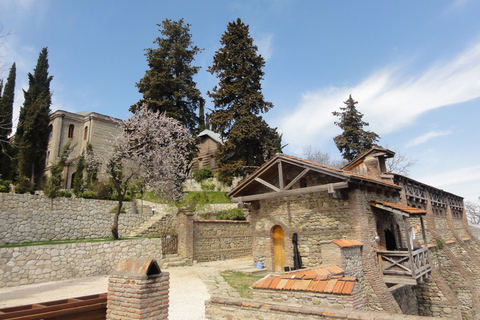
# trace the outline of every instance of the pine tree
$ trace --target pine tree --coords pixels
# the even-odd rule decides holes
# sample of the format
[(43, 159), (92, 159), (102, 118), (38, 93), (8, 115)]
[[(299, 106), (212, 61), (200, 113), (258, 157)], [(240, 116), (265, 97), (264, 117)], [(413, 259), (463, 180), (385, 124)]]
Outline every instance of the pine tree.
[[(262, 92), (261, 83), (264, 73), (262, 69), (266, 63), (263, 57), (257, 53), (258, 49), (254, 44), (249, 32), (249, 27), (243, 23), (240, 18), (228, 24), (227, 31), (223, 34), (220, 42), (223, 46), (214, 54), (213, 65), (207, 70), (219, 78), (219, 85), (214, 87), (212, 92), (207, 92), (214, 102), (214, 110), (209, 116), (209, 123), (213, 131), (220, 133), (225, 142), (220, 148), (216, 155), (219, 171), (222, 181), (230, 184), (234, 176), (243, 175), (243, 166), (258, 166), (277, 152), (281, 152), (281, 137), (275, 129), (271, 129), (259, 114), (266, 112), (273, 107), (272, 103), (265, 100)], [(270, 140), (273, 136), (279, 142), (273, 147)]]
[(38, 185), (43, 174), (45, 163), (45, 158), (48, 142), (48, 129), (51, 100), (50, 83), (54, 76), (48, 76), (48, 70), (49, 66), (48, 59), (48, 52), (47, 48), (43, 48), (39, 55), (38, 61), (33, 74), (29, 73), (29, 87), (27, 91), (24, 91), (24, 104), (20, 111), (19, 120), (15, 137), (15, 141), (18, 148), (18, 166), (17, 168), (19, 175), (30, 178), (32, 182), (36, 180)]
[(341, 112), (336, 111), (331, 113), (341, 119), (337, 122), (333, 122), (343, 130), (342, 134), (334, 137), (334, 142), (345, 160), (352, 161), (359, 155), (364, 152), (373, 147), (380, 138), (376, 133), (370, 131), (366, 131), (362, 128), (369, 125), (368, 123), (362, 120), (363, 114), (358, 111), (355, 106), (358, 102), (353, 100), (350, 94), (348, 101), (344, 101), (345, 107), (340, 107)]
[(159, 26), (162, 37), (158, 37), (154, 42), (159, 47), (146, 49), (146, 55), (149, 67), (144, 76), (136, 85), (139, 92), (143, 94), (143, 98), (136, 104), (130, 107), (130, 111), (135, 113), (145, 102), (152, 111), (166, 112), (166, 116), (179, 120), (192, 134), (196, 133), (198, 120), (197, 109), (205, 102), (196, 86), (196, 82), (192, 78), (197, 74), (200, 67), (191, 65), (196, 54), (202, 50), (192, 44), (190, 30), (190, 24), (184, 24), (183, 18), (176, 22), (166, 18)]
[[(14, 97), (16, 74), (16, 66), (14, 62), (8, 76), (5, 86), (2, 91), (0, 86), (0, 158), (0, 173), (3, 178), (9, 178), (10, 174), (10, 166), (11, 148), (9, 144), (9, 136), (12, 131), (12, 121)], [(2, 82), (2, 88), (3, 86), (3, 80)]]

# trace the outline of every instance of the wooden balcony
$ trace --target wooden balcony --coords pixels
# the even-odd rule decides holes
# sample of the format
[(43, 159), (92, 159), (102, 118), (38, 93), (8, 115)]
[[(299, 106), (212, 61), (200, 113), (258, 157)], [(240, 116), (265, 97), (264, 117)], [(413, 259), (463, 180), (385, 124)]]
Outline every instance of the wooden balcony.
[(409, 251), (377, 251), (378, 254), (379, 264), (383, 277), (386, 283), (408, 285), (417, 285), (419, 281), (423, 281), (431, 271), (431, 267), (429, 259), (429, 252), (427, 247)]

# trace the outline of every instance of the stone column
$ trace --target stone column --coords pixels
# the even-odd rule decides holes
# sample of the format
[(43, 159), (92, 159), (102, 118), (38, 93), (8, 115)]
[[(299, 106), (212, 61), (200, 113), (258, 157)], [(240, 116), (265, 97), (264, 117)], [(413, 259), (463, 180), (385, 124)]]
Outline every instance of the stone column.
[(193, 263), (193, 214), (189, 209), (183, 208), (178, 211), (176, 220), (177, 224), (176, 228), (178, 235), (178, 252), (180, 256), (184, 258), (186, 263), (191, 264)]
[(168, 319), (168, 315), (169, 301), (168, 297), (169, 289), (169, 273), (161, 272), (160, 268), (155, 260), (136, 261), (137, 260), (121, 260), (115, 268), (113, 273), (109, 278), (107, 308), (107, 315), (106, 319), (121, 319), (125, 320), (138, 319)]

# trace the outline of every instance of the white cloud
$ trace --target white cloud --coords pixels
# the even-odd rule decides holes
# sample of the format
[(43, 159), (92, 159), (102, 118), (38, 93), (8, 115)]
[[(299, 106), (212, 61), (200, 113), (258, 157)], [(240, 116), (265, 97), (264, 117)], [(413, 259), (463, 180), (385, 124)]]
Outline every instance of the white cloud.
[(418, 180), (430, 185), (434, 186), (464, 197), (468, 200), (476, 199), (479, 195), (478, 185), (480, 184), (480, 165), (476, 165), (459, 169), (455, 169), (450, 171), (442, 171), (433, 175), (420, 177)]
[(477, 43), (449, 61), (439, 61), (422, 73), (412, 76), (404, 76), (400, 66), (390, 66), (373, 74), (354, 87), (321, 89), (314, 92), (304, 94), (300, 102), (291, 113), (280, 119), (276, 119), (280, 132), (284, 133), (285, 141), (291, 145), (304, 145), (319, 139), (331, 139), (336, 133), (331, 112), (339, 109), (350, 93), (355, 100), (359, 101), (358, 108), (365, 115), (364, 120), (370, 123), (369, 129), (381, 135), (399, 130), (412, 124), (419, 116), (428, 111), (445, 106), (460, 103), (474, 99), (480, 96), (480, 43)]
[(273, 50), (272, 46), (273, 34), (260, 34), (262, 35), (257, 35), (254, 39), (254, 43), (258, 48), (258, 52), (262, 55), (265, 60), (268, 60), (272, 55)]
[(437, 137), (448, 135), (452, 133), (452, 131), (451, 130), (448, 130), (444, 131), (432, 131), (415, 138), (410, 141), (406, 144), (406, 147), (410, 147), (422, 144), (428, 141)]

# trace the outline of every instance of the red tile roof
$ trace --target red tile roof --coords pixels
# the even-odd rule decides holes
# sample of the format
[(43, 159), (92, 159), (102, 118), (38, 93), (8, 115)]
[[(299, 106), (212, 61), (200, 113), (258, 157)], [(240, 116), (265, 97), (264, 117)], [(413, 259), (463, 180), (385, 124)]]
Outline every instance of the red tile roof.
[(252, 181), (266, 168), (267, 168), (279, 158), (287, 160), (288, 159), (315, 167), (325, 169), (346, 179), (353, 178), (362, 181), (369, 181), (369, 182), (386, 186), (395, 188), (396, 189), (401, 189), (401, 187), (395, 184), (389, 182), (358, 174), (351, 171), (336, 168), (328, 166), (293, 156), (285, 154), (278, 153), (268, 160), (261, 166), (251, 174), (239, 182), (227, 195), (230, 196), (234, 196), (248, 184)]
[(397, 203), (393, 203), (389, 202), (374, 200), (376, 201), (371, 201), (371, 205), (374, 205), (379, 204), (386, 207), (393, 209), (396, 209), (411, 215), (424, 215), (426, 214), (426, 210), (420, 209)]
[(331, 241), (340, 247), (352, 247), (363, 246), (363, 243), (360, 242), (356, 240), (349, 240), (343, 239), (345, 240), (333, 240)]
[(308, 269), (304, 269), (280, 274), (267, 276), (253, 284), (252, 287), (256, 289), (282, 290), (295, 291), (302, 291), (348, 295), (352, 293), (355, 283), (358, 280), (354, 277), (343, 277), (344, 270), (337, 266), (331, 265), (332, 266), (327, 266)]

